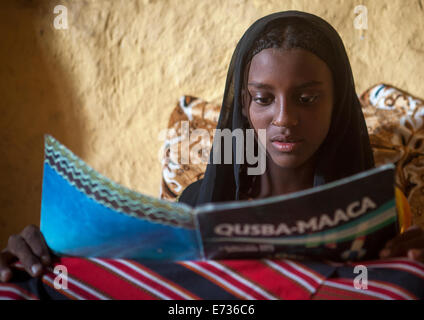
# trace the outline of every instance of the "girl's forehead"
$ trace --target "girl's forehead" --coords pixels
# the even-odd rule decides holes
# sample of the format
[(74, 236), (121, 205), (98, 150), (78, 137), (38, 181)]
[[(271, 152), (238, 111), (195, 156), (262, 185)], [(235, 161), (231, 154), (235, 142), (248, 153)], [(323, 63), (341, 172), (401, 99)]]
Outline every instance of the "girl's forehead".
[(253, 57), (248, 67), (249, 68), (248, 77), (249, 82), (253, 80), (257, 81), (274, 80), (276, 81), (289, 78), (293, 79), (300, 78), (320, 78), (324, 81), (331, 73), (326, 63), (314, 54), (304, 49), (300, 49), (300, 48), (285, 50), (270, 48), (261, 51)]

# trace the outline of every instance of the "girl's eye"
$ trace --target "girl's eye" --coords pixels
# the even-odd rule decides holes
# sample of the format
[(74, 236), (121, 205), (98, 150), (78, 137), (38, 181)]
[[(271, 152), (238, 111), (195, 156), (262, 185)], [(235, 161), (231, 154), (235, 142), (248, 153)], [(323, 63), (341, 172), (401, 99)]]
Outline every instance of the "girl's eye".
[[(319, 95), (302, 95), (300, 96), (299, 97), (299, 102), (302, 104), (311, 104), (315, 102), (317, 100), (318, 96)], [(266, 97), (264, 98), (260, 97), (257, 97), (253, 98), (254, 102), (260, 105), (265, 106), (270, 104), (273, 102), (273, 98), (271, 97)]]
[(317, 95), (313, 96), (306, 96), (304, 95), (299, 97), (299, 102), (303, 104), (310, 104), (314, 102), (315, 102), (318, 97)]
[(254, 100), (257, 104), (262, 105), (266, 105), (271, 103), (272, 102), (272, 98), (263, 98), (258, 97), (254, 98)]

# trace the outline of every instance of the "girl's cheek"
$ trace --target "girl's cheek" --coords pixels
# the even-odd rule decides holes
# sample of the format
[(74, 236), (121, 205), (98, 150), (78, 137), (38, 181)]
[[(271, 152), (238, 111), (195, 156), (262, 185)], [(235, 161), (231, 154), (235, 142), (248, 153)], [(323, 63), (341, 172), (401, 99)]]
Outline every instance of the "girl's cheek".
[(261, 128), (260, 125), (261, 123), (260, 118), (259, 120), (257, 116), (254, 112), (250, 112), (250, 117), (251, 127), (256, 130)]
[(255, 112), (257, 111), (253, 109), (255, 108), (251, 108), (250, 111), (250, 119), (253, 126), (255, 130), (260, 129), (265, 129), (269, 126), (272, 121), (272, 116), (268, 115), (265, 111), (259, 112)]

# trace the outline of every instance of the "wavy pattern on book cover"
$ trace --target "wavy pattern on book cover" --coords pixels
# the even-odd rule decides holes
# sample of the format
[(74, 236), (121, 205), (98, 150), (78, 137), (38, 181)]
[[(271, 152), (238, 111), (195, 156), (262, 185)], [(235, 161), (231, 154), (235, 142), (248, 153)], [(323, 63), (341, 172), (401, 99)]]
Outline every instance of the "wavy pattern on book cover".
[(190, 206), (158, 199), (132, 191), (114, 182), (98, 173), (51, 136), (45, 135), (45, 153), (41, 215), (41, 230), (50, 248), (57, 254), (95, 257), (174, 260), (179, 259), (199, 259), (198, 241)]
[(52, 137), (46, 134), (45, 143), (45, 162), (49, 164), (54, 170), (80, 191), (89, 197), (102, 204), (114, 210), (133, 216), (146, 219), (150, 221), (189, 228), (193, 228), (193, 222), (192, 215), (186, 210), (180, 209), (176, 206), (159, 199), (140, 194), (123, 187), (103, 176), (88, 166), (78, 157)]

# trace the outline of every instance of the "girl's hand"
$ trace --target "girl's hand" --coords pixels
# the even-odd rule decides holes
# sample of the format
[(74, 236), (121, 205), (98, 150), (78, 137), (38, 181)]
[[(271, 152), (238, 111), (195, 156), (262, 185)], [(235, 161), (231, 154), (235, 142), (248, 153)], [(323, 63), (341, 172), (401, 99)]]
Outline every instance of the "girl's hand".
[(52, 256), (42, 234), (39, 229), (39, 228), (33, 225), (28, 225), (20, 234), (16, 234), (9, 237), (8, 244), (4, 250), (0, 252), (0, 281), (5, 282), (9, 281), (13, 275), (10, 266), (14, 261), (19, 260), (23, 265), (29, 274), (34, 277), (40, 276), (43, 272), (43, 266), (49, 266), (52, 262)]
[(393, 239), (387, 242), (385, 248), (380, 251), (380, 258), (400, 257), (404, 256), (409, 258), (420, 262), (424, 262), (424, 230), (417, 226), (412, 226), (403, 233), (399, 235)]

